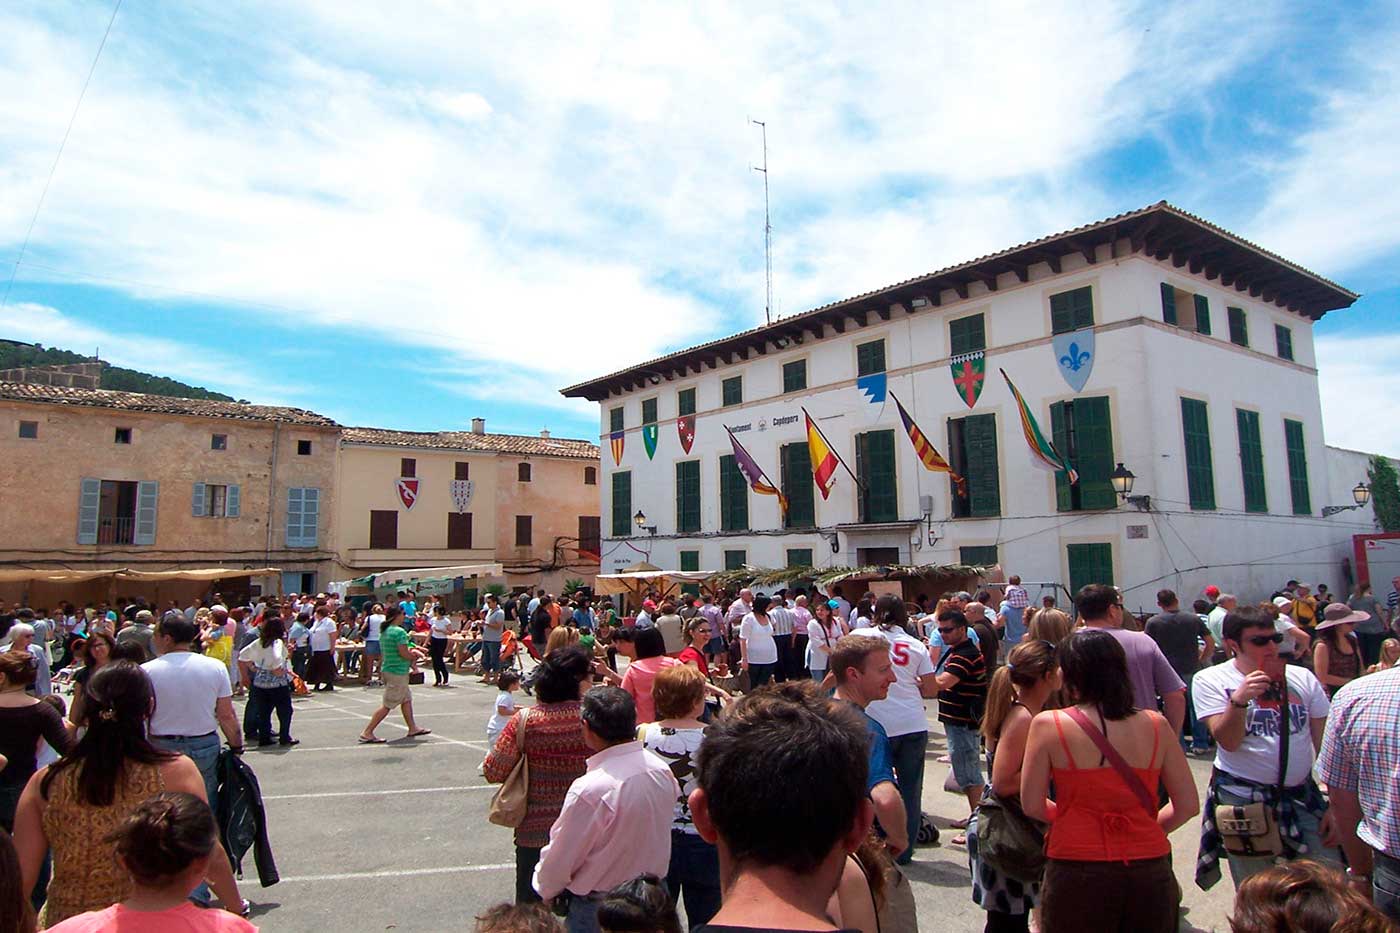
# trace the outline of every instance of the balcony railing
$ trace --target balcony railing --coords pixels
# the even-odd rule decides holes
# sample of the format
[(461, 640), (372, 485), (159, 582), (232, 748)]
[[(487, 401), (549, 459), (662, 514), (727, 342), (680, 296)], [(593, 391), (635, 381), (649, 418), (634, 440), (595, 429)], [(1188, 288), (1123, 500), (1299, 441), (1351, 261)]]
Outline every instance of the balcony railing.
[(98, 544), (115, 545), (129, 545), (134, 543), (135, 517), (112, 517), (104, 516), (99, 518), (98, 537)]

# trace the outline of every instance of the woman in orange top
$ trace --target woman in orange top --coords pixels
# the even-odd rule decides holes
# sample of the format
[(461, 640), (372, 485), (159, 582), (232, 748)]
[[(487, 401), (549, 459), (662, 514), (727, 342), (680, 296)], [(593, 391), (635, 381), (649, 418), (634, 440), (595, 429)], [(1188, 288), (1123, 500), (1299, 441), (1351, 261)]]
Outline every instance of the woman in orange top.
[[(1175, 933), (1181, 896), (1171, 868), (1168, 833), (1188, 822), (1200, 810), (1197, 790), (1179, 742), (1160, 713), (1135, 709), (1124, 650), (1106, 631), (1087, 629), (1074, 633), (1058, 650), (1063, 684), (1075, 707), (1039, 713), (1032, 722), (1022, 774), (1021, 801), (1026, 815), (1050, 823), (1041, 905), (1043, 933), (1133, 930), (1143, 933)], [(1157, 808), (1159, 777), (1165, 784), (1170, 802)], [(1053, 777), (1056, 800), (1046, 798)]]

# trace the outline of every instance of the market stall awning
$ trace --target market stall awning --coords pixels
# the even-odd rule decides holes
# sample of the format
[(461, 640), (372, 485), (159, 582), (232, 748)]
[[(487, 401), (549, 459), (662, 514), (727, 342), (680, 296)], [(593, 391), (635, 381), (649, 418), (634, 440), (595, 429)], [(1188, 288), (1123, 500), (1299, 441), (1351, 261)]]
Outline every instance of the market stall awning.
[(663, 591), (685, 583), (702, 583), (710, 579), (714, 572), (707, 571), (681, 571), (663, 570), (659, 569), (596, 575), (594, 592), (599, 595), (638, 593), (650, 586), (654, 586)]
[(140, 571), (127, 568), (114, 568), (87, 570), (78, 570), (55, 568), (25, 569), (0, 569), (0, 583), (15, 582), (77, 583), (106, 578), (129, 582), (156, 582), (176, 580), (211, 581), (235, 577), (276, 575), (282, 572), (277, 568), (236, 568), (218, 567), (160, 571)]
[(403, 584), (425, 582), (430, 580), (464, 578), (499, 577), (504, 575), (503, 565), (499, 563), (481, 563), (477, 564), (404, 569), (382, 572), (346, 581), (333, 582), (329, 585), (342, 591), (348, 586), (367, 587), (378, 589)]

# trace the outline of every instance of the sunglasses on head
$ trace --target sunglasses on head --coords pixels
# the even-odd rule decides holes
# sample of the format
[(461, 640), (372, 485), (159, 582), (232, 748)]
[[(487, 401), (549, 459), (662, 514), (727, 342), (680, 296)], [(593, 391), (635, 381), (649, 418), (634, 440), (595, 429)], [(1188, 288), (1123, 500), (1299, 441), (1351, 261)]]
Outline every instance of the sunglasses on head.
[(1271, 635), (1265, 635), (1249, 636), (1246, 640), (1251, 644), (1257, 647), (1262, 647), (1270, 643), (1277, 644), (1281, 644), (1284, 640), (1283, 634), (1279, 633), (1275, 633)]

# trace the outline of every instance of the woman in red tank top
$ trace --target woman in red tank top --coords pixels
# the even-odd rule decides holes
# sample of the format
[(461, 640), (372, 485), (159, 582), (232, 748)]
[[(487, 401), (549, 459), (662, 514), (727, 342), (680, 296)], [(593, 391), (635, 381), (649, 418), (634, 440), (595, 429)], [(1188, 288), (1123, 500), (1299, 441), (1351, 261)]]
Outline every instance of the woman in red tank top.
[[(1076, 706), (1039, 713), (1032, 722), (1022, 775), (1022, 805), (1027, 815), (1050, 823), (1041, 905), (1043, 933), (1134, 930), (1143, 933), (1175, 933), (1181, 894), (1171, 868), (1168, 833), (1189, 821), (1199, 810), (1198, 793), (1180, 744), (1159, 712), (1135, 710), (1124, 650), (1108, 632), (1086, 628), (1064, 642), (1059, 652), (1064, 687)], [(1158, 808), (1159, 786), (1164, 782), (1170, 802)], [(1046, 799), (1053, 778), (1056, 800)]]

